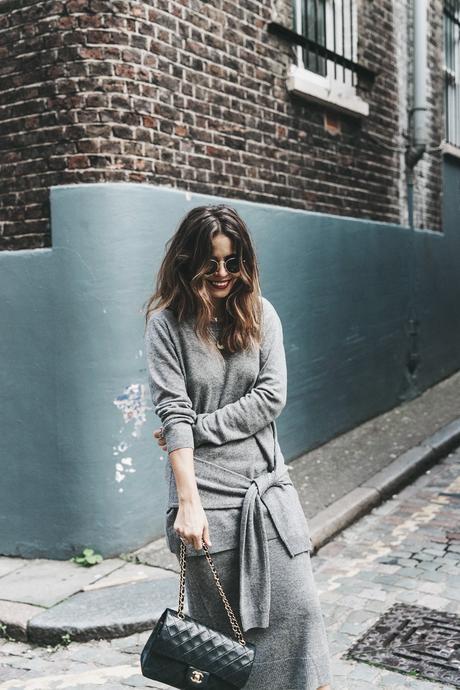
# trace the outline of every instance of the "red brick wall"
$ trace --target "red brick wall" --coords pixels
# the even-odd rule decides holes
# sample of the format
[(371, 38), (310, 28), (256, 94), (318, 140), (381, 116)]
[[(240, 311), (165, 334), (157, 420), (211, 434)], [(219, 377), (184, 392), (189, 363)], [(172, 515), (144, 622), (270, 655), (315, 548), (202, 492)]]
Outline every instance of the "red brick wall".
[[(361, 123), (352, 117), (341, 116), (341, 134), (329, 134), (324, 127), (324, 108), (287, 94), (284, 75), (292, 52), (288, 44), (267, 32), (266, 26), (271, 17), (270, 3), (263, 0), (212, 0), (153, 0), (147, 3), (128, 0), (43, 0), (19, 2), (0, 0), (0, 183), (1, 189), (0, 250), (50, 246), (48, 195), (50, 185), (86, 182), (144, 182), (200, 192), (368, 219), (400, 222), (400, 166), (398, 120), (398, 86), (393, 39), (392, 0), (359, 3), (360, 30), (359, 61), (379, 72), (372, 91), (361, 94), (370, 102), (370, 116)], [(425, 225), (439, 228), (439, 160), (431, 153)], [(436, 29), (432, 39), (432, 65), (439, 79), (438, 50), (441, 0), (432, 0)], [(440, 103), (442, 80), (432, 102)], [(282, 0), (288, 9), (292, 0)]]

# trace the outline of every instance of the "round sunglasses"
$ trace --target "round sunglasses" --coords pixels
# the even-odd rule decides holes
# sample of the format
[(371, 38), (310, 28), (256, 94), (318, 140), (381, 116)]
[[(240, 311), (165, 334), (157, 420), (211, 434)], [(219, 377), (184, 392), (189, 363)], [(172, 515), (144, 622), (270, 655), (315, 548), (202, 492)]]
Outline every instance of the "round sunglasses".
[[(233, 273), (238, 273), (240, 270), (240, 259), (237, 257), (231, 257), (225, 260), (223, 258), (220, 263), (216, 259), (211, 259), (207, 261), (204, 272), (204, 275), (208, 276), (213, 274), (217, 272), (220, 264), (223, 260), (225, 268), (228, 272)], [(243, 258), (242, 263), (247, 263)]]

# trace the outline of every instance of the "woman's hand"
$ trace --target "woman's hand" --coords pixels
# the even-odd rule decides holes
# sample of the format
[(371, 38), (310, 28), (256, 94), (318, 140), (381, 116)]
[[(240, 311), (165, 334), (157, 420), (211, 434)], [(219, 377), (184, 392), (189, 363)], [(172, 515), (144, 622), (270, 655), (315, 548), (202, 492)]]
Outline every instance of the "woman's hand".
[(158, 445), (163, 449), (166, 449), (166, 442), (165, 438), (162, 433), (163, 429), (162, 426), (161, 428), (154, 431), (153, 435), (155, 439), (156, 437)]
[(202, 549), (202, 541), (204, 541), (208, 547), (212, 545), (209, 535), (209, 529), (206, 514), (199, 498), (195, 499), (179, 500), (179, 506), (176, 518), (173, 526), (175, 531), (184, 542), (191, 543), (196, 550)]

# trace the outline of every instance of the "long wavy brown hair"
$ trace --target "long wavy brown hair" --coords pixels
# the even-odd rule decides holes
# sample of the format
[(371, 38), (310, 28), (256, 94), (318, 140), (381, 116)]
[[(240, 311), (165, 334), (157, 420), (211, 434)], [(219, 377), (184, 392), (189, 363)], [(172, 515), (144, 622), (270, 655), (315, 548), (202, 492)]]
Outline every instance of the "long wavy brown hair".
[(174, 234), (166, 243), (166, 252), (157, 275), (155, 290), (144, 306), (146, 326), (153, 312), (168, 308), (172, 310), (178, 320), (192, 319), (196, 333), (206, 342), (215, 345), (209, 328), (213, 315), (213, 302), (209, 294), (204, 274), (207, 263), (212, 256), (212, 238), (221, 233), (227, 235), (233, 243), (233, 250), (240, 260), (240, 271), (230, 293), (226, 296), (221, 341), (225, 352), (231, 353), (260, 345), (262, 309), (258, 267), (254, 249), (247, 226), (236, 210), (224, 204), (195, 207), (183, 218)]

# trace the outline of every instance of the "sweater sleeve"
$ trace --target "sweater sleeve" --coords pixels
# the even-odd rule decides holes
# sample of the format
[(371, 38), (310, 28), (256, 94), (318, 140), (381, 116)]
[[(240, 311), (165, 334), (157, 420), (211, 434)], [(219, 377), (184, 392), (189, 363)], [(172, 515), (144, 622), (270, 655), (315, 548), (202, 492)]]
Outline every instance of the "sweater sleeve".
[(197, 415), (193, 428), (195, 447), (203, 443), (224, 444), (230, 441), (239, 440), (253, 435), (269, 424), (280, 414), (286, 403), (287, 393), (287, 370), (281, 320), (272, 304), (265, 299), (263, 334), (260, 351), (260, 359), (261, 365), (258, 377), (254, 386), (249, 392), (234, 402), (228, 404), (210, 413), (201, 413)]
[(145, 334), (145, 349), (148, 365), (148, 377), (150, 390), (155, 413), (160, 419), (162, 424), (168, 453), (179, 448), (194, 448), (194, 443), (192, 426), (197, 418), (186, 389), (185, 381), (175, 347), (166, 325), (153, 315), (148, 322)]

